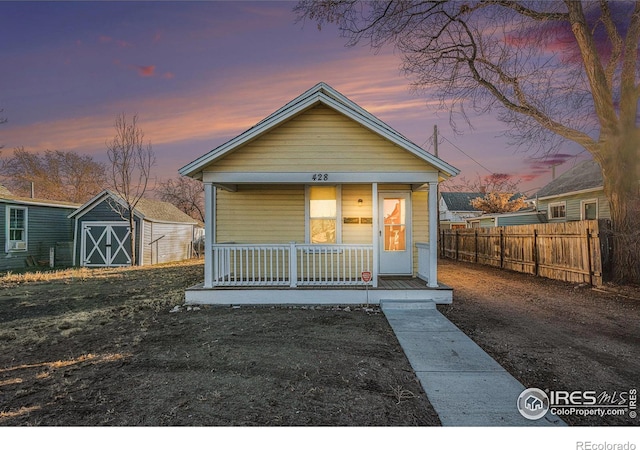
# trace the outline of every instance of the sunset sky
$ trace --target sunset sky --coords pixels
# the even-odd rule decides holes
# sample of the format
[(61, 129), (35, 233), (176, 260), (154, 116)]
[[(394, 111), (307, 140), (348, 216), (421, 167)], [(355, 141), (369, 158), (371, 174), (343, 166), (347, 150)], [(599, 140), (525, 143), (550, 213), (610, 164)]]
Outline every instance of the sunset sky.
[[(409, 88), (410, 81), (400, 73), (400, 58), (389, 49), (376, 53), (366, 46), (347, 47), (335, 28), (324, 26), (320, 32), (314, 23), (296, 23), (292, 2), (0, 2), (0, 59), (3, 64), (0, 86), (0, 116), (10, 120), (0, 127), (0, 145), (5, 145), (1, 155), (6, 156), (16, 147), (23, 146), (27, 151), (72, 150), (106, 162), (105, 142), (114, 136), (113, 122), (118, 113), (137, 114), (146, 138), (152, 143), (157, 159), (156, 175), (162, 180), (178, 176), (176, 170), (243, 131), (320, 81), (327, 83), (430, 152), (433, 127), (438, 124), (440, 133), (439, 156), (462, 171), (461, 175), (468, 179), (493, 172), (510, 174), (522, 179), (521, 190), (531, 194), (551, 180), (551, 168), (534, 160), (538, 155), (515, 150), (500, 135), (506, 126), (489, 115), (472, 118), (473, 130), (466, 130), (463, 136), (455, 135), (449, 125), (447, 112), (439, 112)], [(561, 151), (566, 162), (555, 170), (560, 174), (588, 156), (577, 147), (569, 145)]]

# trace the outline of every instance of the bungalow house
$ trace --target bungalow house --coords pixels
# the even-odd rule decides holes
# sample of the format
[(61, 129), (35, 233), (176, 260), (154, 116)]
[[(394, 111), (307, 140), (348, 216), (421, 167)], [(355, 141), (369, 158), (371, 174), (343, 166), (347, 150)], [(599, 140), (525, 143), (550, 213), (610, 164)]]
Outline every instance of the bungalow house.
[[(129, 224), (124, 215), (125, 203), (118, 195), (108, 190), (104, 190), (69, 215), (73, 221), (74, 265), (90, 267), (108, 267), (127, 266), (132, 264)], [(184, 260), (193, 256), (193, 240), (197, 237), (197, 221), (169, 203), (141, 198), (134, 211), (136, 235), (137, 265), (147, 265)]]
[(2, 247), (2, 252), (0, 256), (0, 271), (14, 270), (36, 265), (59, 266), (71, 266), (72, 260), (73, 222), (66, 217), (80, 205), (72, 203), (16, 196), (12, 195), (7, 189), (0, 185), (0, 240)]
[(547, 212), (548, 222), (566, 222), (583, 220), (610, 219), (609, 203), (604, 193), (602, 175), (600, 166), (594, 161), (587, 159), (556, 178), (538, 191), (535, 197), (538, 211)]
[(457, 192), (442, 192), (441, 195), (439, 208), (440, 220), (440, 229), (455, 229), (467, 227), (467, 219), (480, 216), (483, 211), (475, 210), (471, 203), (475, 198), (482, 197), (483, 193)]
[(373, 303), (395, 298), (452, 302), (451, 289), (437, 283), (437, 187), (439, 182), (457, 174), (457, 169), (425, 151), (380, 120), (326, 84), (319, 83), (244, 132), (180, 169), (180, 174), (204, 181), (205, 190), (205, 263), (204, 284), (186, 290), (186, 300), (190, 303), (239, 304), (244, 303)]

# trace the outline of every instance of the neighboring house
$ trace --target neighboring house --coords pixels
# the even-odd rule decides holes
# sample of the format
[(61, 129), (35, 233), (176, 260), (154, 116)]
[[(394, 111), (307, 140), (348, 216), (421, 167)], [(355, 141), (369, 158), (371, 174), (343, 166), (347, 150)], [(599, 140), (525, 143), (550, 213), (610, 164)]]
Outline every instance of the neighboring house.
[(604, 193), (601, 169), (597, 163), (591, 160), (586, 160), (561, 175), (539, 190), (535, 197), (538, 211), (545, 211), (549, 222), (563, 222), (599, 219), (610, 219), (609, 203)]
[(519, 211), (506, 213), (484, 214), (474, 218), (467, 219), (467, 228), (492, 227), (536, 224), (543, 223), (547, 223), (546, 211), (537, 211), (534, 209), (525, 209)]
[[(253, 127), (180, 169), (180, 174), (204, 181), (206, 214), (205, 227), (205, 263), (204, 284), (186, 291), (186, 301), (192, 303), (365, 303), (363, 271), (372, 275), (368, 300), (372, 302), (394, 298), (451, 301), (451, 290), (437, 284), (437, 183), (459, 173), (457, 169), (427, 152), (325, 83), (319, 83), (270, 115)], [(415, 283), (412, 290), (402, 288), (383, 290), (386, 277), (406, 277), (397, 283)]]
[[(93, 267), (110, 267), (131, 265), (130, 232), (124, 201), (114, 193), (105, 190), (70, 214), (69, 218), (74, 221), (74, 265)], [(183, 260), (192, 257), (194, 237), (196, 233), (197, 221), (181, 211), (172, 204), (143, 198), (139, 202), (134, 211), (136, 234), (136, 253), (139, 266)]]
[(2, 247), (2, 252), (0, 256), (0, 271), (21, 269), (30, 266), (39, 265), (70, 266), (72, 262), (73, 223), (67, 216), (80, 205), (71, 203), (40, 199), (13, 196), (6, 188), (0, 186), (0, 240)]
[(480, 216), (482, 211), (475, 210), (471, 204), (472, 199), (484, 196), (482, 193), (456, 192), (442, 192), (440, 200), (440, 229), (448, 229), (467, 228), (467, 219)]

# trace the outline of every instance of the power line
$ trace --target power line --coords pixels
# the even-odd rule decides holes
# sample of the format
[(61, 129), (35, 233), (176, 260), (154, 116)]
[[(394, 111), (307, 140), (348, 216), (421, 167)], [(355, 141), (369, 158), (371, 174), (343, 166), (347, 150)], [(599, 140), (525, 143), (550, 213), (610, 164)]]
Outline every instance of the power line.
[(481, 167), (485, 170), (491, 174), (495, 173), (491, 170), (490, 170), (476, 160), (461, 149), (456, 145), (449, 140), (444, 136), (443, 135), (439, 135), (442, 139), (446, 141), (456, 149), (462, 153)]

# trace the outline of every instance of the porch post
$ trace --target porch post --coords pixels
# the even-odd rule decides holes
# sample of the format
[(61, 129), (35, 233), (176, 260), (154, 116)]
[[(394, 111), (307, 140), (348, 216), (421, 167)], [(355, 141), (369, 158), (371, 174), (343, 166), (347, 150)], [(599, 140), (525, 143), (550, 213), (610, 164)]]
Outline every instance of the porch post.
[(216, 205), (216, 188), (210, 183), (204, 183), (205, 205), (205, 231), (204, 270), (204, 288), (211, 288), (213, 284), (213, 250), (212, 246), (215, 242), (215, 221), (216, 215), (215, 211)]
[(373, 257), (372, 278), (372, 287), (378, 287), (379, 259), (379, 251), (380, 247), (379, 242), (379, 228), (378, 197), (378, 184), (374, 182), (372, 185), (372, 221), (373, 225), (372, 236), (372, 243), (373, 247), (372, 252)]
[(437, 274), (437, 261), (438, 239), (438, 234), (437, 230), (438, 218), (437, 208), (438, 200), (438, 182), (429, 182), (428, 206), (429, 212), (429, 264), (428, 287), (438, 287)]

